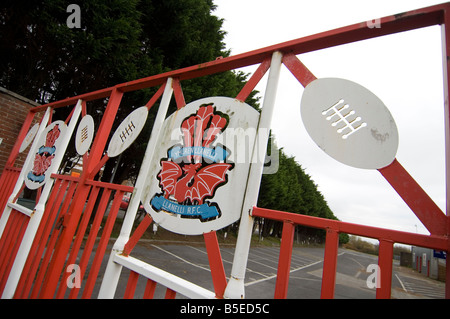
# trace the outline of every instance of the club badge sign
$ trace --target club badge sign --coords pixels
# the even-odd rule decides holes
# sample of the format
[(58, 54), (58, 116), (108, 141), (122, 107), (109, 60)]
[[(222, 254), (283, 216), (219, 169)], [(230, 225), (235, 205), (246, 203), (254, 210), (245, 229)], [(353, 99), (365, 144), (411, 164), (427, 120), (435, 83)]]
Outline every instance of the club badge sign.
[(62, 121), (55, 121), (48, 126), (41, 135), (37, 145), (39, 145), (33, 160), (26, 169), (25, 185), (30, 189), (36, 189), (45, 184), (48, 180), (55, 167), (59, 167), (59, 163), (53, 161), (57, 152), (65, 150), (60, 150), (60, 144), (68, 126)]
[(258, 112), (248, 105), (235, 99), (223, 97), (211, 97), (192, 102), (170, 116), (165, 120), (156, 151), (153, 157), (142, 199), (145, 209), (159, 225), (173, 232), (189, 235), (195, 235), (220, 229), (238, 220), (240, 216), (251, 158), (259, 116)]

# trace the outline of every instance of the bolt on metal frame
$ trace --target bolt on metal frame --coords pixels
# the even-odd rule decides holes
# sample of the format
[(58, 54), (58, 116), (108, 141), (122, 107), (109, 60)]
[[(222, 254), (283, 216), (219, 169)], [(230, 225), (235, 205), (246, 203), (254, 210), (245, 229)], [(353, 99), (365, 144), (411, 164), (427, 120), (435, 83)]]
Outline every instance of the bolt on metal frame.
[[(134, 188), (121, 188), (116, 185), (92, 181), (93, 177), (109, 158), (103, 154), (123, 94), (131, 91), (160, 86), (159, 91), (149, 100), (148, 109), (163, 95), (160, 109), (169, 101), (172, 91), (178, 106), (183, 107), (185, 103), (180, 83), (185, 80), (258, 64), (258, 68), (236, 98), (243, 101), (270, 68), (270, 72), (263, 107), (262, 122), (269, 127), (277, 83), (277, 75), (282, 64), (289, 69), (296, 79), (305, 86), (316, 78), (295, 55), (308, 52), (410, 30), (436, 25), (442, 25), (443, 49), (446, 183), (447, 201), (445, 215), (397, 161), (379, 171), (393, 187), (430, 232), (429, 236), (396, 231), (329, 220), (302, 215), (255, 208), (261, 175), (260, 167), (252, 167), (247, 187), (254, 194), (247, 196), (244, 206), (230, 281), (226, 281), (215, 232), (204, 235), (211, 266), (218, 270), (213, 273), (215, 295), (194, 287), (182, 290), (191, 285), (178, 279), (173, 282), (166, 281), (168, 298), (174, 297), (176, 291), (192, 296), (238, 298), (244, 297), (244, 281), (250, 238), (251, 225), (255, 216), (283, 221), (284, 225), (275, 298), (285, 298), (287, 293), (294, 227), (300, 225), (321, 228), (327, 230), (322, 287), (322, 298), (333, 298), (334, 291), (339, 233), (349, 233), (378, 239), (380, 243), (379, 264), (381, 271), (381, 286), (377, 290), (377, 298), (390, 298), (393, 246), (396, 242), (450, 251), (450, 114), (449, 110), (450, 66), (449, 54), (450, 42), (450, 4), (446, 3), (379, 19), (379, 28), (369, 28), (367, 22), (360, 23), (229, 57), (133, 81), (33, 108), (27, 117), (0, 180), (1, 227), (0, 250), (0, 268), (3, 272), (0, 284), (2, 298), (25, 298), (29, 295), (20, 291), (32, 284), (22, 269), (33, 266), (30, 258), (37, 256), (39, 240), (47, 232), (39, 222), (30, 230), (30, 224), (37, 212), (46, 218), (52, 214), (52, 205), (62, 198), (58, 190), (60, 186), (71, 188), (72, 201), (67, 210), (61, 232), (51, 240), (54, 248), (52, 256), (47, 256), (49, 264), (46, 273), (40, 274), (43, 286), (36, 286), (31, 293), (33, 297), (48, 298), (65, 296), (60, 279), (67, 257), (75, 258), (77, 253), (71, 253), (74, 235), (83, 236), (77, 232), (84, 205), (93, 186), (117, 190), (116, 197)], [(80, 101), (82, 105), (90, 101), (108, 98), (108, 105), (80, 177), (75, 178), (53, 175), (54, 185), (45, 186), (45, 193), (49, 200), (46, 206), (38, 205), (31, 213), (24, 210), (32, 219), (27, 223), (15, 204), (18, 185), (15, 180), (20, 180), (19, 169), (14, 167), (15, 157), (36, 113), (73, 105)], [(165, 276), (147, 266), (137, 267), (140, 261), (130, 262), (132, 249), (152, 220), (148, 215), (131, 237), (131, 218), (126, 221), (109, 263), (113, 267), (129, 267), (132, 271), (125, 296), (132, 297), (138, 274), (148, 277), (146, 296), (151, 296), (157, 281)], [(83, 296), (89, 298), (98, 272), (90, 274), (86, 284), (88, 288)], [(109, 238), (109, 234), (104, 235), (99, 253), (95, 258), (97, 266), (103, 257), (105, 243)], [(110, 296), (114, 287), (104, 281), (100, 296)], [(129, 210), (136, 212), (140, 196), (134, 195)], [(20, 247), (8, 248), (12, 241), (20, 242)], [(118, 269), (110, 269), (108, 276), (117, 276)], [(446, 298), (450, 298), (450, 284), (446, 284)], [(450, 279), (450, 264), (445, 272)], [(119, 207), (116, 199), (113, 204), (114, 210)], [(113, 217), (108, 224), (109, 229), (115, 221)], [(69, 186), (71, 179), (77, 183)], [(71, 292), (71, 297), (76, 297), (77, 293)], [(14, 261), (8, 256), (12, 252)], [(139, 186), (133, 189), (139, 193)]]

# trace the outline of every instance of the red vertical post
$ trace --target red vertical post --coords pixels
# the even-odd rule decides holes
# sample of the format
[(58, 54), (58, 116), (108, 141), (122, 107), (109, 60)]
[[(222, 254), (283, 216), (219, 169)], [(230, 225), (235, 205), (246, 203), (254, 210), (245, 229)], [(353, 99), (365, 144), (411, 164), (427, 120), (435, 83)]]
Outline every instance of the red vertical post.
[(175, 299), (176, 295), (176, 292), (168, 288), (167, 288), (165, 296), (165, 299)]
[(143, 298), (146, 299), (153, 299), (153, 298), (157, 283), (154, 281), (150, 279), (148, 279), (147, 282), (144, 293)]
[(124, 299), (133, 299), (134, 295), (138, 280), (139, 274), (133, 271), (130, 271), (130, 273), (126, 288), (124, 296)]
[(203, 234), (204, 236), (207, 253), (211, 271), (214, 288), (217, 298), (222, 298), (227, 284), (226, 277), (219, 246), (215, 230), (211, 232)]
[(290, 271), (292, 252), (294, 235), (295, 225), (292, 221), (285, 220), (283, 224), (283, 228), (280, 249), (276, 283), (274, 299), (287, 299), (289, 277), (290, 275)]
[(391, 299), (392, 270), (393, 254), (393, 241), (385, 240), (381, 239), (379, 247), (379, 257), (378, 261), (379, 269), (380, 273), (378, 277), (380, 279), (380, 283), (377, 282), (376, 297), (378, 299)]
[(128, 256), (131, 252), (139, 240), (143, 235), (152, 222), (153, 220), (149, 214), (146, 214), (141, 222), (133, 234), (125, 245), (122, 253), (124, 256)]
[(324, 262), (322, 279), (321, 296), (322, 299), (330, 299), (334, 298), (335, 285), (337, 264), (337, 260), (339, 240), (339, 234), (337, 230), (329, 228), (327, 228), (325, 249), (324, 256)]

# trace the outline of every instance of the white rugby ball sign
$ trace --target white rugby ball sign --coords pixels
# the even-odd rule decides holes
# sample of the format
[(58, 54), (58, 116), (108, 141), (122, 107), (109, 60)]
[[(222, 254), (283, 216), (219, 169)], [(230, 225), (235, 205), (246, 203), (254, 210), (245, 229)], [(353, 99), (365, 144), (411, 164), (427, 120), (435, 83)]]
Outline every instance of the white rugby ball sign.
[(301, 102), (301, 112), (302, 120), (308, 133), (315, 143), (326, 153), (340, 162), (353, 167), (368, 169), (379, 169), (391, 164), (395, 158), (398, 147), (398, 133), (396, 124), (390, 112), (381, 100), (374, 94), (363, 86), (348, 80), (337, 78), (322, 78), (313, 81), (305, 88)]
[(107, 153), (110, 158), (116, 157), (124, 151), (133, 143), (140, 133), (144, 126), (146, 122), (148, 114), (148, 110), (146, 106), (142, 106), (135, 110), (131, 113), (124, 119), (116, 130), (112, 137), (108, 146)]

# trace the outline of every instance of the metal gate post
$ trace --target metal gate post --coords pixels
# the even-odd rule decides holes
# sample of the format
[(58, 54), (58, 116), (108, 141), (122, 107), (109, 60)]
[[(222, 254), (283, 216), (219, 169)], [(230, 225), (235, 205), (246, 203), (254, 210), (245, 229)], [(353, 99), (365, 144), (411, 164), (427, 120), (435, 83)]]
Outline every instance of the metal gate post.
[(287, 299), (289, 277), (290, 275), (290, 270), (292, 253), (293, 243), (295, 229), (295, 225), (291, 220), (287, 220), (283, 222), (283, 228), (280, 249), (276, 283), (275, 290), (275, 299)]
[(330, 299), (334, 298), (335, 285), (337, 265), (337, 260), (339, 240), (339, 234), (336, 230), (331, 228), (327, 228), (325, 250), (324, 254), (322, 282), (321, 295), (321, 299)]
[(390, 299), (391, 297), (392, 270), (393, 256), (393, 242), (388, 240), (380, 240), (379, 251), (379, 258), (378, 262), (380, 274), (379, 273), (380, 283), (377, 282), (376, 297), (378, 299)]
[(227, 284), (226, 277), (220, 250), (217, 238), (216, 231), (211, 232), (203, 234), (211, 272), (214, 288), (216, 294), (216, 298), (222, 299)]
[[(256, 205), (259, 191), (264, 162), (259, 159), (265, 158), (267, 143), (264, 143), (264, 147), (257, 147), (255, 142), (255, 146), (252, 155), (252, 162), (257, 164), (251, 164), (247, 185), (245, 198), (242, 210), (237, 242), (236, 245), (231, 275), (224, 294), (225, 298), (241, 299), (245, 297), (244, 281), (252, 233), (253, 223), (253, 219), (251, 216), (251, 209)], [(269, 74), (259, 123), (257, 137), (259, 141), (260, 134), (260, 128), (270, 129), (271, 125), (272, 116), (274, 108), (276, 93), (278, 85), (281, 66), (282, 52), (275, 51), (272, 56)]]

